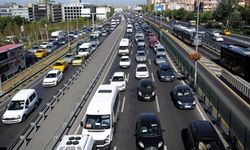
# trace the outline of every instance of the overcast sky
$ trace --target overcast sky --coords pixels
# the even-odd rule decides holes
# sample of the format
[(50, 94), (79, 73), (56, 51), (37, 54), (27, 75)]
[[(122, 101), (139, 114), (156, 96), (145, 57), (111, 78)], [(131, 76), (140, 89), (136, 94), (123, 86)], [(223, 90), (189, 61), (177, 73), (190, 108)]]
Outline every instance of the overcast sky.
[[(82, 2), (90, 3), (99, 5), (103, 4), (117, 6), (124, 6), (122, 7), (129, 6), (133, 6), (139, 4), (146, 4), (147, 2), (147, 0), (82, 0)], [(31, 3), (36, 3), (36, 0), (0, 0), (1, 5), (2, 4), (4, 3), (8, 3), (13, 2), (22, 4)], [(59, 2), (65, 4), (69, 3), (69, 0), (55, 0), (55, 2)]]

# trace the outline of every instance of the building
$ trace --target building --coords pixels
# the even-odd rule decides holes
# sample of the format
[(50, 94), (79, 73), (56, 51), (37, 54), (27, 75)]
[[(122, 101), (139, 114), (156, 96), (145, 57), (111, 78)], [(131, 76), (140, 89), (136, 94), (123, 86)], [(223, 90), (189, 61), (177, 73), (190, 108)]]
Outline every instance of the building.
[(167, 9), (173, 10), (177, 10), (181, 8), (184, 8), (185, 10), (192, 11), (194, 10), (194, 3), (190, 3), (180, 2), (169, 2), (167, 6)]
[(213, 11), (217, 8), (218, 2), (217, 0), (204, 0), (201, 4), (203, 7), (202, 6), (203, 10), (204, 11)]
[(107, 14), (111, 11), (109, 7), (97, 7), (96, 10), (96, 14), (97, 12), (96, 17), (98, 20), (102, 20), (107, 19)]
[(49, 5), (50, 12), (49, 10), (50, 14), (50, 17), (52, 22), (61, 22), (63, 20), (62, 13), (62, 4), (58, 3), (53, 3)]
[(11, 12), (10, 8), (9, 8), (5, 6), (0, 6), (0, 16), (2, 17), (11, 16)]
[(76, 3), (71, 3), (67, 5), (63, 5), (63, 10), (62, 8), (63, 16), (63, 21), (72, 20), (73, 20), (80, 17), (82, 15), (81, 13), (84, 7), (84, 5), (79, 3), (78, 4)]
[(28, 7), (27, 6), (23, 6), (19, 5), (15, 4), (17, 5), (13, 5), (11, 9), (10, 7), (11, 12), (11, 16), (19, 16), (24, 18), (28, 20), (30, 20), (29, 15)]

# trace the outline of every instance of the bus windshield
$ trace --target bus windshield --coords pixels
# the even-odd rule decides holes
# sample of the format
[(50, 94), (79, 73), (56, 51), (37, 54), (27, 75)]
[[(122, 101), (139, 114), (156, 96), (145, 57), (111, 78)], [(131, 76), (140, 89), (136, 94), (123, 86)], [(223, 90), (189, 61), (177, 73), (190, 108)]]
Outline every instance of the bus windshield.
[(109, 129), (110, 127), (110, 115), (86, 115), (86, 120), (85, 127), (83, 128), (90, 129)]

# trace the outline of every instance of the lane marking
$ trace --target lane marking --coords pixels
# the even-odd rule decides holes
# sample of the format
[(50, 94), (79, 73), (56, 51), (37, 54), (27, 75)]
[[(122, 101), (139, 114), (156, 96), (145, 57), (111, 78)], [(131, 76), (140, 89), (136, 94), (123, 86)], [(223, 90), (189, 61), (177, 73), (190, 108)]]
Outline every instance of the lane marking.
[[(77, 127), (77, 128), (74, 133), (74, 135), (78, 134), (78, 130), (79, 131), (81, 126), (80, 125), (79, 123)], [(82, 121), (82, 120), (81, 119), (81, 121)]]
[(130, 73), (128, 73), (127, 78), (127, 83), (129, 81)]
[(155, 82), (154, 75), (152, 71), (151, 75), (152, 77), (152, 81)]
[(114, 146), (113, 150), (116, 150), (117, 148), (117, 146)]
[(147, 54), (149, 54), (149, 51), (147, 49)]
[(164, 150), (167, 150), (167, 146), (165, 144), (164, 146)]
[(149, 65), (151, 65), (151, 61), (152, 60), (148, 59)]
[(159, 103), (157, 95), (155, 97), (156, 105), (158, 114), (160, 111)]
[(132, 56), (133, 52), (132, 49), (130, 53)]
[(123, 99), (122, 108), (121, 109), (121, 113), (123, 113), (125, 105), (126, 97), (124, 95)]

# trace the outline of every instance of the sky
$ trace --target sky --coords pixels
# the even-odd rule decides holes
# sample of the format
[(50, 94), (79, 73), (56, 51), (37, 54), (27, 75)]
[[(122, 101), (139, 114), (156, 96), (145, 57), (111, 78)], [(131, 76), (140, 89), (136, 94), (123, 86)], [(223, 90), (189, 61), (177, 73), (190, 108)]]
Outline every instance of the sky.
[[(129, 6), (133, 6), (139, 4), (146, 4), (147, 2), (147, 0), (82, 0), (82, 2), (90, 3), (100, 5), (104, 4), (109, 5), (116, 6), (120, 6), (124, 7)], [(13, 2), (20, 4), (32, 3), (36, 3), (36, 0), (0, 0), (0, 4), (8, 3)], [(59, 2), (65, 4), (69, 3), (69, 0), (55, 0), (55, 2)]]

